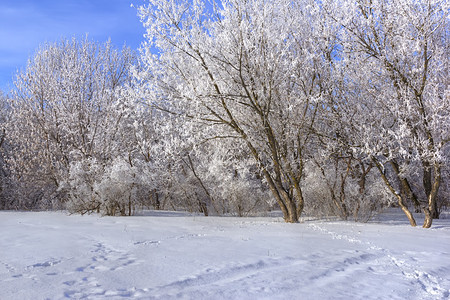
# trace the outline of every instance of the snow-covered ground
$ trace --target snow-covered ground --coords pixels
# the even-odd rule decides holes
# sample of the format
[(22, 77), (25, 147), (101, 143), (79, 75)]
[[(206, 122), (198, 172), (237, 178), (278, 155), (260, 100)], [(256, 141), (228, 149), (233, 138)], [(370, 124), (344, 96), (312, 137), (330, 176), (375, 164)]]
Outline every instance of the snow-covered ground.
[(255, 218), (205, 217), (172, 212), (149, 212), (147, 216), (129, 217), (69, 216), (62, 212), (0, 212), (0, 299), (121, 299), (126, 298), (151, 299), (448, 299), (450, 294), (450, 219), (436, 220), (432, 229), (411, 228), (401, 213), (382, 215), (383, 221), (364, 224), (351, 222), (310, 220), (297, 224), (287, 224), (277, 217)]

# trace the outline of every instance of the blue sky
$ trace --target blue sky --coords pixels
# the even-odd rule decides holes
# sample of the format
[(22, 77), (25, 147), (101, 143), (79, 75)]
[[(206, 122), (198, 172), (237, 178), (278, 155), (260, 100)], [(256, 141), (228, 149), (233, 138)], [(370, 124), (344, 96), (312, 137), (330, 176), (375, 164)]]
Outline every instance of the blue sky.
[(137, 49), (143, 40), (144, 30), (137, 16), (137, 9), (129, 6), (133, 3), (136, 7), (143, 4), (143, 0), (0, 0), (0, 90), (7, 94), (12, 85), (12, 79), (17, 69), (24, 69), (28, 59), (40, 45), (47, 41), (52, 42), (57, 41), (62, 38), (83, 37), (87, 33), (90, 39), (104, 43), (109, 37), (116, 47), (121, 48), (125, 43), (133, 49)]

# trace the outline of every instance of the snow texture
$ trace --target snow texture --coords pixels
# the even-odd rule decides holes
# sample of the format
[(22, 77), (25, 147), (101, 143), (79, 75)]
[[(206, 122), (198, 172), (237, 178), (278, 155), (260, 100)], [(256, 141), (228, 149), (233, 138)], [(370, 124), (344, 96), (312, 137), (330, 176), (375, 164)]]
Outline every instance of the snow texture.
[(148, 212), (145, 216), (129, 217), (69, 216), (61, 212), (0, 212), (0, 227), (2, 231), (0, 242), (0, 299), (265, 299), (448, 299), (450, 294), (450, 219), (435, 220), (432, 229), (412, 228), (401, 214), (384, 214), (383, 220), (365, 224), (338, 221), (304, 220), (298, 224), (286, 224), (278, 217), (252, 218), (209, 217), (173, 212)]

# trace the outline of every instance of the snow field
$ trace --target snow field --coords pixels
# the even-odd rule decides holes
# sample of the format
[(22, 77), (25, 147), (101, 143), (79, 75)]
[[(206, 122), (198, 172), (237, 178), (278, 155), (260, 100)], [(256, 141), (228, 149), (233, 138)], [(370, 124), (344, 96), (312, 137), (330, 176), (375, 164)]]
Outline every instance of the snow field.
[[(250, 218), (208, 217), (170, 212), (149, 212), (150, 216), (127, 217), (69, 216), (61, 212), (0, 212), (0, 226), (2, 233), (0, 240), (0, 299), (264, 299), (448, 299), (450, 294), (450, 219), (436, 220), (433, 229), (413, 228), (403, 221), (364, 224), (349, 222), (328, 222), (309, 220), (299, 224), (286, 224), (279, 218)], [(397, 214), (398, 220), (404, 220), (403, 215)]]

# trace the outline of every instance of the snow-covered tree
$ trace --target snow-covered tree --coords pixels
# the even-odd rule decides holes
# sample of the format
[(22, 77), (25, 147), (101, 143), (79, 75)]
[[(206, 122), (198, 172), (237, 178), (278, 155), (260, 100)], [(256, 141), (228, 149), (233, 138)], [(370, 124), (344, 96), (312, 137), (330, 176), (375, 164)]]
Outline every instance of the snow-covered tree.
[(6, 132), (5, 127), (7, 122), (8, 116), (8, 106), (7, 97), (0, 90), (0, 209), (5, 209), (9, 208), (9, 203), (7, 194), (5, 190), (7, 185), (8, 175), (7, 168), (5, 160), (5, 156), (7, 155), (7, 147), (5, 142), (6, 138)]
[[(150, 111), (147, 109), (142, 117), (146, 114), (152, 116), (153, 121), (145, 126), (138, 124), (135, 129), (144, 132), (139, 138), (146, 136), (153, 138), (145, 142), (145, 148), (150, 150), (149, 160), (152, 170), (155, 189), (152, 195), (156, 209), (179, 209), (193, 212), (198, 211), (206, 215), (217, 214), (233, 214), (242, 215), (254, 213), (268, 208), (267, 190), (257, 177), (258, 169), (253, 160), (249, 157), (245, 147), (238, 144), (243, 142), (239, 139), (224, 139), (216, 136), (217, 132), (180, 117), (157, 110)], [(252, 193), (256, 197), (246, 197), (242, 195)]]
[[(359, 0), (343, 2), (323, 2), (329, 17), (342, 27), (340, 38), (342, 42), (342, 58), (340, 62), (347, 68), (342, 79), (345, 84), (345, 92), (341, 94), (340, 106), (351, 106), (355, 113), (347, 115), (347, 129), (354, 129), (353, 151), (364, 154), (372, 163), (410, 221), (411, 225), (417, 225), (405, 200), (409, 199), (426, 214), (424, 227), (431, 227), (433, 217), (437, 217), (437, 201), (439, 188), (442, 181), (442, 169), (449, 161), (447, 149), (450, 141), (450, 101), (448, 85), (448, 40), (449, 36), (448, 17), (449, 6), (447, 1), (434, 0), (426, 1), (394, 0), (378, 0), (372, 1)], [(352, 115), (352, 121), (348, 120)]]
[(90, 167), (90, 162), (95, 161), (102, 170), (122, 152), (119, 132), (124, 114), (124, 100), (121, 94), (123, 87), (131, 78), (129, 69), (134, 60), (134, 55), (127, 47), (120, 51), (114, 49), (109, 41), (103, 45), (89, 41), (87, 37), (81, 40), (73, 39), (43, 45), (29, 61), (26, 69), (17, 74), (11, 102), (11, 114), (7, 127), (8, 140), (13, 148), (8, 162), (15, 180), (22, 188), (18, 189), (18, 198), (30, 199), (30, 206), (56, 207), (68, 198), (70, 187), (71, 169), (81, 163), (85, 167), (76, 169), (81, 170)]
[(239, 147), (244, 147), (259, 169), (265, 182), (282, 211), (287, 222), (297, 222), (304, 206), (304, 199), (300, 184), (303, 173), (303, 167), (316, 117), (327, 88), (325, 80), (329, 67), (326, 58), (333, 46), (333, 39), (322, 40), (324, 28), (320, 22), (320, 6), (311, 1), (262, 1), (258, 0), (244, 1), (235, 0), (213, 3), (212, 7), (206, 7), (203, 1), (172, 1), (152, 0), (139, 8), (143, 24), (147, 29), (147, 41), (142, 50), (143, 60), (148, 68), (137, 77), (145, 81), (153, 104), (163, 110), (183, 116), (185, 123), (196, 123), (205, 139), (219, 138), (240, 139)]
[(246, 214), (276, 207), (282, 210), (286, 222), (297, 222), (304, 209), (311, 214), (337, 215), (344, 219), (367, 220), (374, 212), (395, 200), (415, 227), (410, 205), (425, 213), (424, 227), (429, 227), (449, 200), (450, 94), (448, 83), (449, 4), (445, 1), (383, 0), (322, 1), (310, 0), (233, 0), (215, 1), (150, 0), (138, 9), (146, 31), (146, 41), (141, 48), (140, 59), (129, 49), (115, 50), (109, 41), (104, 44), (74, 39), (43, 45), (29, 61), (26, 69), (17, 74), (11, 99), (1, 95), (0, 138), (0, 178), (8, 189), (0, 191), (0, 208), (68, 207), (72, 212), (130, 215), (140, 207), (182, 209), (210, 214)]

